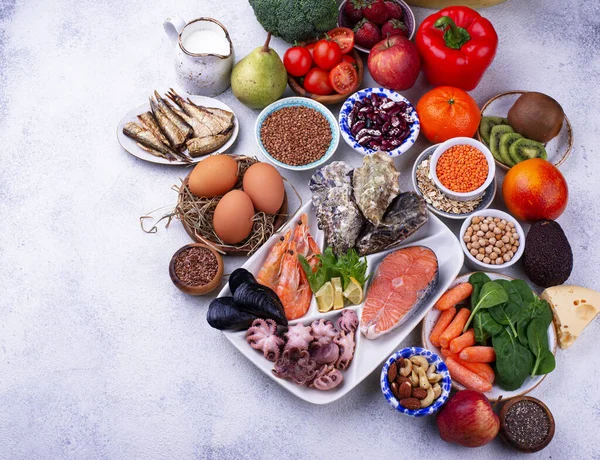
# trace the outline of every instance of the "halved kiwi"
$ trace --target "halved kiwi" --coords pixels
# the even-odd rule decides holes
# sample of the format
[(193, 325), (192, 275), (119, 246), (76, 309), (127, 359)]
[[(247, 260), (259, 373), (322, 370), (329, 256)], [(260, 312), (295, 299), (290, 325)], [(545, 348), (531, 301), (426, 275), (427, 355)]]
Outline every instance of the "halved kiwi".
[(538, 158), (547, 159), (547, 154), (544, 146), (542, 143), (526, 138), (521, 138), (512, 143), (509, 148), (509, 154), (512, 160), (516, 163), (529, 159)]
[(514, 166), (516, 163), (511, 157), (509, 153), (509, 149), (512, 144), (519, 139), (524, 137), (517, 133), (513, 133), (509, 132), (501, 135), (499, 142), (499, 154), (502, 159), (501, 162), (510, 167)]
[(507, 133), (515, 133), (511, 126), (505, 124), (501, 124), (493, 127), (491, 131), (490, 136), (489, 147), (492, 154), (498, 161), (504, 163), (504, 160), (500, 154), (500, 148), (499, 150), (500, 140), (501, 136)]
[(490, 144), (490, 137), (491, 131), (494, 126), (503, 124), (507, 124), (507, 120), (505, 118), (493, 116), (482, 117), (479, 128), (479, 132), (485, 144), (489, 146)]

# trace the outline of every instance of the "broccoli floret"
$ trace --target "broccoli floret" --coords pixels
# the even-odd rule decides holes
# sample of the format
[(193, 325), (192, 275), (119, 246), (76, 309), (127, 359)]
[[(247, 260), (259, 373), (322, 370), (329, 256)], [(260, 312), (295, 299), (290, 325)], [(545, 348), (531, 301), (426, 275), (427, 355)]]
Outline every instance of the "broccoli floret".
[(266, 30), (290, 43), (311, 38), (328, 31), (336, 26), (338, 13), (336, 0), (249, 0), (258, 21)]

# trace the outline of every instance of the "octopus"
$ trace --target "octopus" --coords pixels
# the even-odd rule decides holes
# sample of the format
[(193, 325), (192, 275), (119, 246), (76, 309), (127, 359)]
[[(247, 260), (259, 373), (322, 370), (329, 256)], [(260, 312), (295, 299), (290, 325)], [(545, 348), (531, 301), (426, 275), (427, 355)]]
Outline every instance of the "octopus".
[(314, 379), (310, 384), (309, 387), (324, 391), (332, 389), (339, 385), (343, 381), (343, 377), (342, 373), (331, 365), (323, 365), (320, 369)]
[(281, 378), (286, 378), (291, 380), (295, 383), (302, 386), (312, 382), (317, 375), (319, 369), (315, 360), (310, 355), (309, 350), (295, 347), (285, 349), (281, 357), (276, 362), (272, 371), (275, 376)]
[(272, 319), (261, 319), (259, 318), (254, 320), (251, 326), (246, 333), (246, 342), (254, 349), (262, 351), (264, 356), (268, 361), (275, 362), (279, 359), (284, 340), (277, 335), (277, 324)]
[(355, 311), (351, 310), (343, 310), (340, 316), (337, 321), (337, 326), (338, 330), (343, 331), (349, 333), (354, 331), (358, 328), (359, 320), (357, 315)]
[(321, 319), (319, 320), (315, 320), (311, 325), (312, 335), (315, 341), (320, 344), (325, 345), (331, 343), (337, 334), (337, 332), (332, 322), (328, 320)]
[(312, 328), (309, 326), (305, 326), (299, 322), (298, 324), (289, 327), (287, 332), (284, 334), (286, 341), (284, 350), (288, 350), (292, 348), (295, 348), (308, 350), (309, 343), (313, 341)]
[(347, 369), (353, 358), (355, 346), (355, 332), (358, 326), (358, 317), (355, 311), (349, 310), (344, 310), (336, 322), (340, 333), (334, 338), (334, 342), (339, 348), (339, 355), (334, 364), (335, 368), (341, 370)]

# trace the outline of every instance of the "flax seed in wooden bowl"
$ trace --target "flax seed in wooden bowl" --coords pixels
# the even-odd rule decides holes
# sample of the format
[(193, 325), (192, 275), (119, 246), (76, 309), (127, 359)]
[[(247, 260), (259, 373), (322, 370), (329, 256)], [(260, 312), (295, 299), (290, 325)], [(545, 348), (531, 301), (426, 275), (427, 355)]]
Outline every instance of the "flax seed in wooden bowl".
[(223, 275), (223, 263), (222, 258), (218, 252), (206, 245), (197, 243), (185, 245), (177, 251), (176, 251), (171, 260), (169, 266), (169, 273), (172, 281), (178, 289), (187, 294), (197, 296), (206, 294), (214, 290), (219, 284)]

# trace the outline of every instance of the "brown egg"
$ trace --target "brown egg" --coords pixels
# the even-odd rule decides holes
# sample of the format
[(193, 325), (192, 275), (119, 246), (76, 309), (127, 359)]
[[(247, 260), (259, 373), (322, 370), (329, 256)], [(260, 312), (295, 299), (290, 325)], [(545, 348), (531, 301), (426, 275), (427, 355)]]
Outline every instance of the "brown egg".
[(238, 166), (236, 161), (229, 155), (222, 154), (218, 155), (213, 155), (198, 163), (189, 175), (188, 184), (191, 192), (197, 196), (210, 198), (227, 193), (235, 186), (238, 178)]
[(256, 210), (264, 212), (268, 214), (274, 214), (281, 208), (284, 198), (284, 185), (282, 177), (276, 168), (270, 164), (259, 162), (251, 166), (245, 173), (243, 179), (243, 190), (248, 194), (252, 201)]
[(236, 244), (242, 241), (251, 233), (253, 225), (254, 208), (250, 197), (244, 192), (240, 190), (232, 190), (225, 195), (218, 203), (213, 216), (213, 227), (217, 235), (224, 243), (231, 244)]

